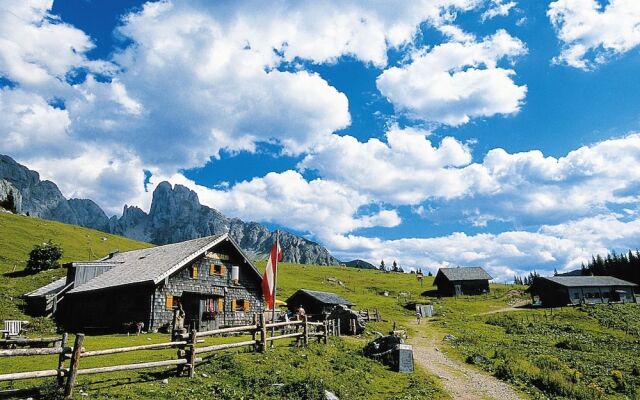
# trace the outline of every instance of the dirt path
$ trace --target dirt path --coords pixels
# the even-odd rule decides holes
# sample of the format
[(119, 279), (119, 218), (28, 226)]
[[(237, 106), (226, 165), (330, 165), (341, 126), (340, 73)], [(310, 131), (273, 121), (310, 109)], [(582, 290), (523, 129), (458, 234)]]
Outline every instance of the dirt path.
[(486, 312), (479, 314), (480, 315), (485, 315), (499, 313), (506, 312), (519, 311), (528, 310), (525, 308), (521, 308), (524, 306), (530, 304), (530, 301), (526, 300), (525, 300), (518, 302), (510, 306)]
[(435, 338), (419, 337), (408, 342), (413, 345), (414, 361), (441, 379), (444, 387), (454, 399), (467, 400), (486, 399), (509, 400), (518, 400), (522, 399), (510, 386), (494, 377), (482, 373), (462, 363), (448, 357), (440, 351)]

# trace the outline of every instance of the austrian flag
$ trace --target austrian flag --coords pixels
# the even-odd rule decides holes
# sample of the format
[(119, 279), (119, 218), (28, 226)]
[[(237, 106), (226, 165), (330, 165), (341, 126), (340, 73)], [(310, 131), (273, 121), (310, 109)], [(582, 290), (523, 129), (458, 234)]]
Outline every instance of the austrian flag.
[(277, 268), (277, 263), (283, 260), (283, 254), (279, 244), (278, 238), (276, 236), (276, 240), (271, 250), (262, 281), (262, 289), (267, 309), (274, 309), (276, 284)]

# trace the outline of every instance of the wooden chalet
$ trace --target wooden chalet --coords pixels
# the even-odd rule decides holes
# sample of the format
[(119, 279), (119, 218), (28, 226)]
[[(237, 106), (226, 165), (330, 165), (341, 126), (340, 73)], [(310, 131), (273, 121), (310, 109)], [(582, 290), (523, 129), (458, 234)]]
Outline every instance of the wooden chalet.
[(554, 307), (581, 304), (614, 303), (618, 302), (622, 303), (633, 302), (637, 302), (633, 291), (638, 285), (610, 276), (555, 276), (553, 277), (539, 277), (535, 278), (533, 283), (527, 290), (531, 295), (534, 302), (538, 300), (546, 307)]
[[(206, 330), (227, 326), (250, 324), (255, 313), (261, 313), (264, 308), (261, 289), (261, 274), (227, 233), (151, 248), (111, 254), (104, 258), (89, 262), (74, 262), (66, 265), (68, 272), (65, 282), (65, 291), (56, 294), (58, 304), (55, 316), (61, 326), (69, 330), (121, 330), (129, 324), (144, 323), (146, 329), (153, 330), (170, 328), (175, 310), (181, 305), (185, 313), (184, 327)], [(38, 290), (46, 292), (45, 287)]]
[(489, 292), (489, 282), (492, 278), (483, 268), (477, 267), (466, 267), (464, 268), (458, 267), (456, 268), (440, 268), (434, 280), (433, 286), (437, 286), (438, 295), (443, 296), (475, 295)]
[(322, 319), (332, 311), (335, 306), (342, 305), (351, 308), (354, 304), (351, 302), (334, 293), (328, 292), (316, 291), (304, 289), (300, 289), (286, 300), (289, 309), (295, 313), (301, 305), (305, 310), (306, 314), (312, 318), (318, 320)]

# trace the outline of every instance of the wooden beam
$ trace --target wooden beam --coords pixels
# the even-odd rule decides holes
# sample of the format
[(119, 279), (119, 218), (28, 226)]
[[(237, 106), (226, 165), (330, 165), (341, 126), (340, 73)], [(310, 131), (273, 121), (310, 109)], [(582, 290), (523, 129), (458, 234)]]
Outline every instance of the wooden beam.
[[(208, 331), (197, 332), (197, 337), (214, 336), (214, 335), (239, 332), (250, 331), (258, 328), (258, 325), (246, 325), (248, 326), (243, 326), (224, 328)], [(188, 339), (190, 336), (189, 332), (181, 335), (183, 339)]]
[(268, 337), (267, 336), (266, 341), (271, 341), (288, 338), (300, 337), (303, 336), (303, 333), (293, 333), (291, 334), (287, 334), (278, 336)]
[(61, 347), (54, 347), (52, 348), (30, 348), (20, 349), (0, 350), (0, 357), (23, 356), (43, 355), (60, 354), (65, 352), (65, 349)]
[(40, 371), (35, 371), (16, 373), (4, 374), (0, 375), (0, 381), (4, 381), (17, 380), (37, 378), (45, 377), (58, 376), (58, 370), (42, 370)]
[(269, 328), (273, 328), (285, 326), (294, 325), (301, 325), (305, 322), (301, 321), (292, 321), (288, 322), (284, 322), (270, 323), (266, 324), (266, 327)]
[(247, 346), (251, 346), (255, 345), (258, 341), (254, 340), (246, 341), (241, 342), (224, 344), (214, 345), (209, 346), (200, 348), (196, 348), (196, 352), (197, 354), (216, 351)]
[[(66, 351), (63, 352), (59, 354), (58, 363), (58, 370), (59, 372), (57, 376), (57, 383), (60, 388), (64, 385), (64, 376), (62, 372), (62, 368), (64, 367), (65, 355)], [(66, 332), (62, 334), (61, 343), (61, 347), (66, 350), (65, 348), (66, 348), (68, 340), (68, 332), (67, 334)]]
[[(79, 375), (94, 374), (120, 371), (141, 369), (150, 368), (160, 367), (165, 366), (170, 366), (182, 364), (186, 364), (189, 362), (185, 359), (177, 359), (173, 360), (169, 360), (152, 362), (139, 363), (135, 364), (120, 365), (104, 367), (90, 368), (78, 370), (77, 373)], [(197, 358), (193, 361), (197, 362), (202, 361), (202, 358)]]
[(116, 348), (100, 350), (84, 352), (82, 353), (82, 357), (87, 357), (103, 355), (113, 354), (136, 351), (143, 350), (164, 349), (162, 348), (179, 347), (188, 343), (185, 341), (177, 341), (175, 342), (170, 342), (154, 344), (143, 345), (127, 347), (120, 348)]

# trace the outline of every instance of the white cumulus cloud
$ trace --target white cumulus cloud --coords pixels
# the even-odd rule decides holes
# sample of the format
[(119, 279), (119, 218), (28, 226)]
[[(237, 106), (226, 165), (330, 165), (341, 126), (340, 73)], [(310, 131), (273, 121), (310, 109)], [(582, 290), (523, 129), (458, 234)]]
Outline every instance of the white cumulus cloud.
[(377, 81), (378, 90), (399, 110), (416, 119), (457, 126), (469, 122), (471, 118), (488, 117), (498, 114), (512, 114), (519, 111), (527, 91), (526, 85), (517, 85), (513, 79), (515, 71), (498, 66), (499, 61), (513, 58), (525, 54), (527, 50), (523, 42), (513, 37), (504, 30), (500, 30), (493, 35), (485, 38), (481, 41), (449, 42), (434, 47), (427, 52), (418, 51), (407, 65), (387, 69), (379, 77)]
[(611, 0), (604, 4), (595, 0), (558, 0), (550, 3), (547, 14), (553, 25), (562, 44), (562, 52), (552, 60), (556, 63), (563, 64), (582, 69), (588, 70), (607, 61), (613, 56), (628, 52), (640, 44), (640, 3), (636, 0)]

